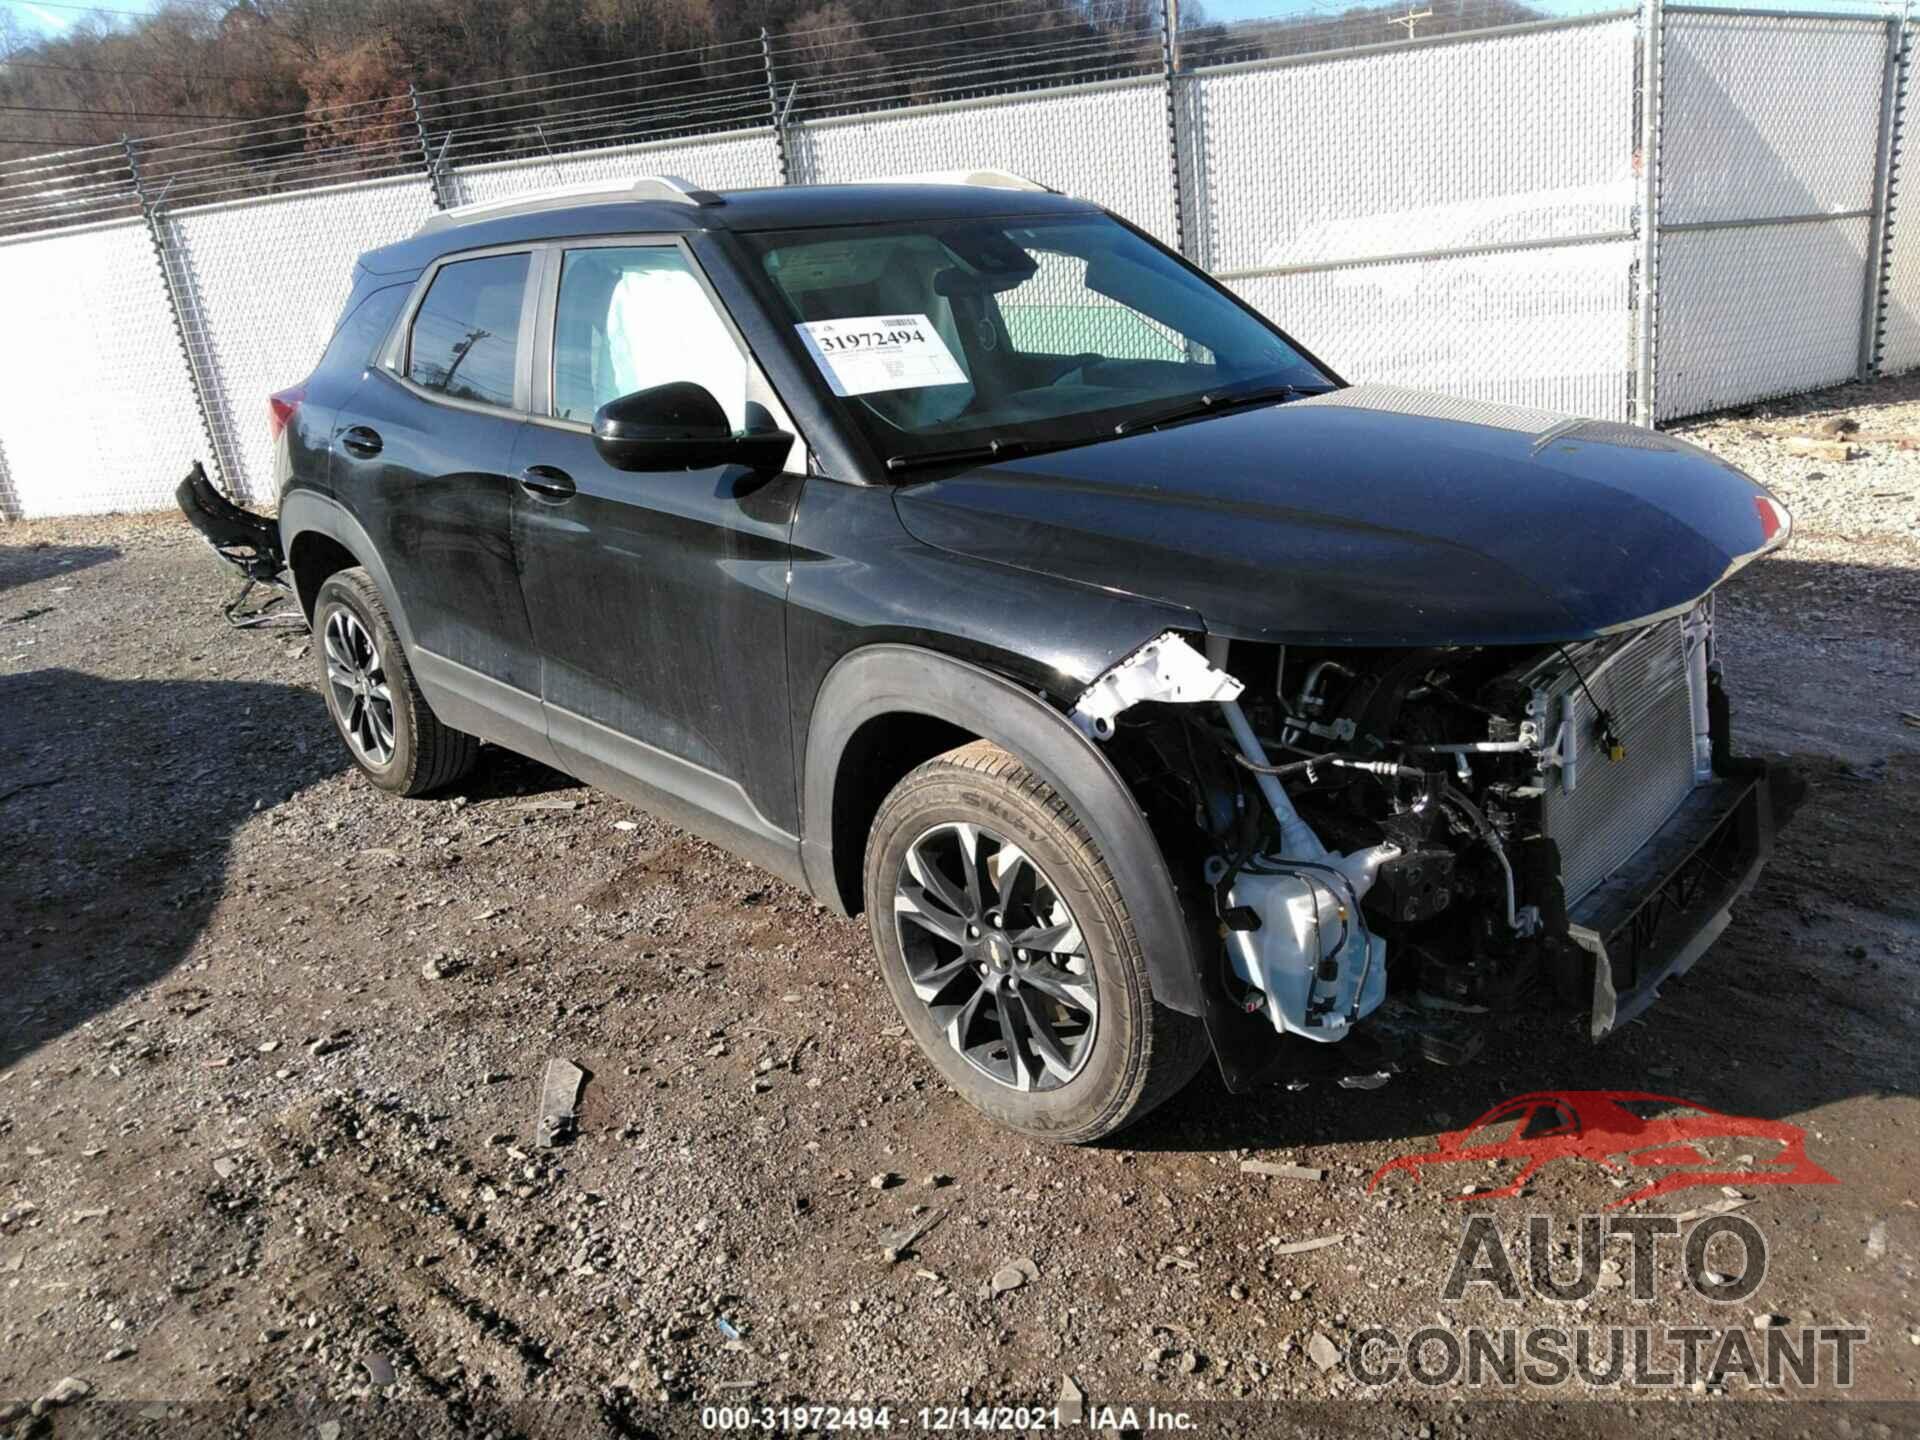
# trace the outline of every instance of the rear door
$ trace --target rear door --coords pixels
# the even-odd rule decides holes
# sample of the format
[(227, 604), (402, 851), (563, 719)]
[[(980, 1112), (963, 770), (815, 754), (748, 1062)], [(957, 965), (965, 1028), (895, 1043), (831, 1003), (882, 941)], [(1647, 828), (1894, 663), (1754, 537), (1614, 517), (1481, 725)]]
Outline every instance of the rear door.
[(382, 555), (419, 653), (413, 657), (416, 675), (445, 722), (549, 759), (538, 702), (539, 663), (520, 587), (512, 539), (512, 496), (517, 492), (515, 451), (523, 436), (531, 389), (531, 338), (537, 246), (450, 255), (423, 273), (379, 363), (339, 412), (333, 432), (333, 475)]
[(598, 455), (589, 428), (597, 407), (624, 394), (673, 381), (695, 381), (713, 393), (737, 429), (794, 429), (686, 247), (670, 237), (555, 244), (546, 256), (533, 422), (519, 451), (523, 485), (514, 498), (515, 539), (532, 632), (542, 658), (542, 692), (550, 738), (564, 768), (700, 830), (773, 869), (793, 873), (797, 822), (785, 661), (785, 609), (790, 527), (803, 480), (801, 473), (753, 474), (738, 466), (648, 474), (615, 470)]

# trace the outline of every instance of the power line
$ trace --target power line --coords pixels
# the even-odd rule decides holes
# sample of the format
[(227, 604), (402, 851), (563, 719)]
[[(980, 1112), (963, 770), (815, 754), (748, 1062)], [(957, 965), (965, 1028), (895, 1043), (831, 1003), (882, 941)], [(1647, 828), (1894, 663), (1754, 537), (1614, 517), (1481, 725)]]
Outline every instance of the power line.
[(54, 71), (94, 75), (112, 75), (148, 78), (176, 78), (216, 80), (272, 80), (291, 78), (270, 72), (223, 72), (188, 70), (145, 70), (86, 65), (63, 65), (54, 63), (16, 60), (0, 57), (0, 68), (11, 68)]
[[(51, 9), (90, 13), (108, 14), (140, 19), (156, 19), (154, 11), (137, 12), (100, 6), (69, 3), (60, 3), (56, 0), (31, 0), (32, 8)], [(15, 0), (3, 0), (16, 8), (28, 8)]]
[(162, 120), (191, 119), (226, 122), (231, 122), (246, 118), (229, 115), (219, 115), (190, 112), (147, 112), (103, 110), (82, 108), (15, 105), (0, 105), (0, 111), (17, 113), (89, 116), (116, 119), (139, 119)]
[(97, 137), (56, 136), (35, 139), (15, 138), (0, 138), (0, 144), (20, 146), (46, 146), (79, 147), (98, 146), (113, 143), (109, 141), (101, 141)]

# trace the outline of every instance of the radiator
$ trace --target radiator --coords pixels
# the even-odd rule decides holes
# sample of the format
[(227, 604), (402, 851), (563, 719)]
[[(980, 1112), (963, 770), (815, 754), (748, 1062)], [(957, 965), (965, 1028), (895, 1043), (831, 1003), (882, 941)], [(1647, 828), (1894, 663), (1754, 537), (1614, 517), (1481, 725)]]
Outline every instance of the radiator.
[[(1601, 641), (1570, 648), (1575, 666), (1558, 657), (1539, 678), (1546, 700), (1543, 713), (1567, 724), (1563, 733), (1573, 764), (1547, 773), (1541, 813), (1544, 832), (1559, 844), (1567, 904), (1577, 903), (1638, 850), (1673, 815), (1698, 782), (1695, 724), (1685, 634), (1681, 620), (1659, 623), (1622, 640)], [(1595, 699), (1605, 708), (1625, 754), (1620, 760), (1610, 759), (1597, 722)]]

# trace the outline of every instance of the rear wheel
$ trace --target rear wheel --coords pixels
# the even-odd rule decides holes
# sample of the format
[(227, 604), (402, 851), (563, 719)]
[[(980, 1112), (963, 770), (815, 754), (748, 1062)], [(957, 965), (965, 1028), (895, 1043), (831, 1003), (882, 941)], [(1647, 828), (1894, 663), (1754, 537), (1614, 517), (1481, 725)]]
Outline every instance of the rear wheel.
[(403, 796), (420, 796), (452, 783), (472, 770), (479, 741), (440, 723), (419, 691), (383, 596), (365, 568), (353, 567), (328, 576), (317, 593), (313, 621), (315, 649), (328, 710), (356, 765), (378, 786)]
[(1088, 832), (1061, 797), (1011, 754), (983, 741), (938, 756), (912, 772), (886, 797), (870, 833), (865, 874), (867, 913), (884, 976), (909, 1031), (952, 1086), (975, 1107), (1010, 1127), (1041, 1138), (1078, 1143), (1101, 1138), (1144, 1114), (1183, 1088), (1206, 1059), (1201, 1023), (1155, 1003), (1124, 897)]

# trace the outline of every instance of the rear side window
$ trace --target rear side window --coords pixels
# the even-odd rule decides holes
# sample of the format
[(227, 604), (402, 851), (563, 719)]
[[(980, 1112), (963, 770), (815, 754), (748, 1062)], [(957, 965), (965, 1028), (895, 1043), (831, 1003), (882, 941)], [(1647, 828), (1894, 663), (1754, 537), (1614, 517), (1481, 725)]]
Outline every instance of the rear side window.
[(410, 285), (401, 284), (367, 292), (344, 316), (325, 352), (318, 368), (324, 370), (360, 370), (366, 366), (388, 335), (409, 293)]
[(530, 258), (525, 253), (484, 257), (445, 265), (437, 272), (415, 316), (408, 346), (407, 377), (417, 385), (460, 399), (501, 407), (513, 406), (521, 307)]

